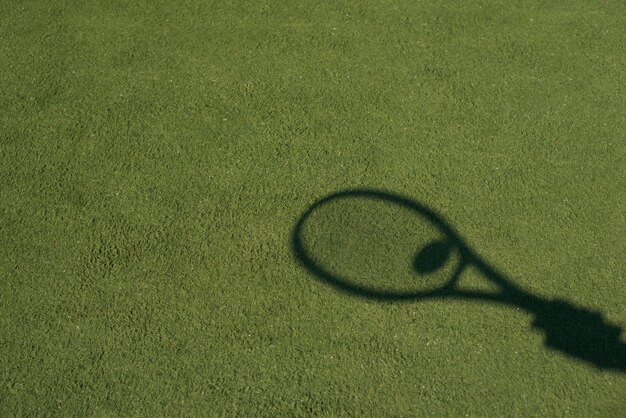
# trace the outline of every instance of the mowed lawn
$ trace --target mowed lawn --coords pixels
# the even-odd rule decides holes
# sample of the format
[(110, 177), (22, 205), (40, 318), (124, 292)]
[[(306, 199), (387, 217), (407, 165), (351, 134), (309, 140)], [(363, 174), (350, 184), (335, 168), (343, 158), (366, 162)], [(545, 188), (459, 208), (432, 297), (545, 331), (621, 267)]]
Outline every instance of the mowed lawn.
[[(319, 198), (348, 188), (374, 188), (409, 197), (436, 209), (481, 256), (526, 290), (547, 299), (559, 298), (600, 313), (609, 323), (626, 328), (626, 174), (625, 93), (626, 71), (624, 3), (616, 0), (432, 1), (428, 0), (298, 1), (47, 1), (3, 0), (0, 4), (0, 415), (156, 416), (160, 415), (251, 416), (618, 416), (626, 411), (626, 373), (602, 369), (544, 346), (544, 335), (531, 327), (534, 317), (524, 310), (476, 301), (441, 300), (380, 302), (341, 293), (319, 281), (297, 261), (290, 243), (297, 220)], [(356, 207), (337, 212), (337, 218), (355, 216), (378, 225), (371, 241), (409, 243), (402, 219)], [(402, 260), (366, 254), (365, 260), (383, 280)], [(461, 276), (461, 285), (480, 287), (486, 281), (473, 269)]]

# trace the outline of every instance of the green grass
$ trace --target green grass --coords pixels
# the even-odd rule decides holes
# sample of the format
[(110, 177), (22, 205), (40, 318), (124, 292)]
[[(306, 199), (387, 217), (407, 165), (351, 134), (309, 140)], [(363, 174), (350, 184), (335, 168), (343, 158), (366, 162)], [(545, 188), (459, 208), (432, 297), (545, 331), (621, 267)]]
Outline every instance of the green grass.
[[(301, 214), (318, 198), (345, 188), (374, 187), (411, 197), (439, 210), (483, 257), (524, 288), (546, 298), (562, 298), (601, 312), (610, 322), (626, 327), (624, 238), (626, 234), (624, 9), (620, 1), (318, 1), (291, 2), (119, 1), (101, 2), (4, 0), (0, 10), (0, 415), (276, 415), (616, 416), (625, 410), (626, 375), (602, 370), (544, 347), (542, 334), (531, 330), (531, 314), (481, 302), (439, 300), (414, 303), (381, 303), (339, 293), (317, 280), (293, 258), (290, 235)], [(470, 270), (461, 281), (479, 286), (482, 277)], [(386, 216), (383, 230), (402, 231), (403, 227)]]

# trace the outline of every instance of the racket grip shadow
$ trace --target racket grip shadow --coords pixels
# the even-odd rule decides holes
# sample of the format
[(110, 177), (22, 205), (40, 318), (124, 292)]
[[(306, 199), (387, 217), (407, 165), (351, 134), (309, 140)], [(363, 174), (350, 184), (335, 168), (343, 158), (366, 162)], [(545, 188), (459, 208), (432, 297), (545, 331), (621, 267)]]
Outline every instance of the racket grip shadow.
[(599, 313), (572, 304), (566, 301), (557, 299), (555, 300), (547, 301), (535, 311), (536, 318), (531, 326), (544, 332), (545, 336), (545, 345), (549, 348), (592, 364), (601, 369), (626, 372), (626, 343), (620, 340), (621, 327), (610, 323)]

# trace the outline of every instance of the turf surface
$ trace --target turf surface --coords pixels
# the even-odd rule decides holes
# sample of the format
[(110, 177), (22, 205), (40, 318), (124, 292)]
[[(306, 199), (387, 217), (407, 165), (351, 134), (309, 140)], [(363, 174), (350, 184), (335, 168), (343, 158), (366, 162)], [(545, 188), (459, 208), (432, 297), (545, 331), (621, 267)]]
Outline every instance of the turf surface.
[[(2, 1), (0, 7), (0, 415), (263, 415), (616, 416), (625, 410), (626, 375), (546, 348), (543, 335), (530, 327), (534, 317), (522, 310), (474, 301), (379, 302), (339, 292), (319, 281), (297, 261), (291, 246), (293, 229), (301, 216), (318, 198), (351, 187), (381, 188), (426, 203), (447, 219), (478, 253), (523, 288), (546, 299), (559, 298), (599, 312), (613, 324), (626, 327), (625, 252), (626, 220), (624, 8), (620, 1), (361, 1), (242, 2), (164, 1)], [(323, 229), (311, 232), (321, 256), (335, 256), (336, 268), (351, 266), (355, 254), (372, 279), (401, 269), (396, 252), (369, 254), (371, 241), (349, 253), (332, 251), (342, 239)], [(401, 245), (408, 242), (406, 223), (379, 208), (353, 207), (330, 216), (340, 227), (360, 218), (376, 226), (368, 236)], [(483, 287), (483, 276), (469, 269), (460, 280), (466, 286)]]

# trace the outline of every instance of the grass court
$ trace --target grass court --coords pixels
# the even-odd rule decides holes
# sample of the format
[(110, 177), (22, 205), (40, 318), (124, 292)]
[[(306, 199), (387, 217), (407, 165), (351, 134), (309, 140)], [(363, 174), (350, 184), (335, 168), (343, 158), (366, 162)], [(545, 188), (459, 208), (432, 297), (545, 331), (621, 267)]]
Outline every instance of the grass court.
[[(463, 0), (263, 1), (53, 1), (3, 0), (0, 9), (0, 416), (542, 416), (617, 417), (626, 410), (626, 336), (626, 178), (624, 4), (618, 1)], [(462, 260), (470, 261), (456, 277), (455, 290), (476, 297), (436, 294)], [(498, 301), (489, 297), (506, 283), (515, 283)], [(351, 197), (316, 203), (347, 191)]]

